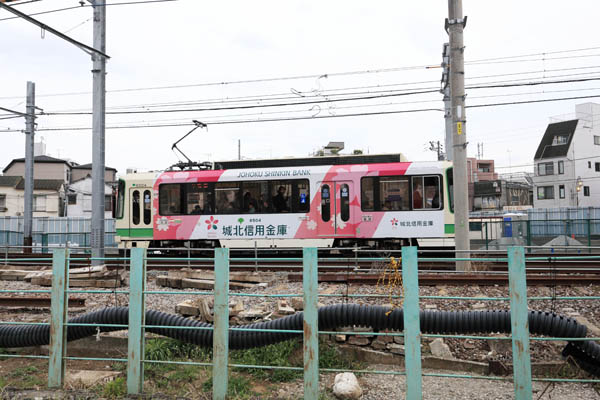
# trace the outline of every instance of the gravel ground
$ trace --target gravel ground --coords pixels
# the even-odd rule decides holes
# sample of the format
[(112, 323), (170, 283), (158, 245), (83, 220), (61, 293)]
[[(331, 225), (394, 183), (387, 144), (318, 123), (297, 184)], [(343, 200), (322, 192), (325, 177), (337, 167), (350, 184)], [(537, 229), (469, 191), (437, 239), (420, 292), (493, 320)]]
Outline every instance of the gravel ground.
[[(513, 399), (513, 387), (511, 381), (469, 380), (451, 378), (423, 377), (424, 399)], [(389, 294), (384, 287), (321, 283), (319, 287), (319, 293), (329, 295), (320, 297), (319, 302), (324, 305), (345, 302), (368, 304), (390, 304)], [(596, 326), (600, 326), (600, 300), (529, 300), (530, 309), (554, 311), (560, 314), (579, 314)], [(404, 377), (378, 374), (360, 375), (359, 380), (364, 391), (363, 399), (404, 398)], [(150, 294), (146, 296), (148, 308), (174, 314), (176, 304), (189, 299), (203, 297), (212, 298), (212, 295), (194, 295), (195, 289), (173, 289), (156, 286), (154, 279), (156, 274), (153, 270), (149, 275), (147, 291), (178, 292), (174, 295)], [(508, 288), (503, 286), (440, 286), (420, 287), (420, 295), (428, 296), (508, 297)], [(536, 382), (534, 386), (534, 399), (599, 399), (599, 395), (589, 384), (560, 384), (548, 387), (544, 395), (540, 396), (548, 384)], [(442, 310), (507, 309), (510, 304), (506, 301), (435, 299), (421, 299), (422, 308)], [(456, 358), (477, 361), (484, 360), (490, 350), (488, 342), (473, 340), (445, 339)], [(579, 296), (600, 296), (600, 286), (582, 286), (532, 287), (528, 289), (528, 297)], [(128, 302), (127, 294), (108, 293), (96, 294), (78, 293), (72, 296), (86, 298), (86, 309), (70, 310), (71, 315), (117, 305), (126, 306)], [(266, 288), (258, 287), (236, 291), (234, 293), (259, 294), (302, 294), (302, 282), (287, 282), (284, 273), (280, 273), (274, 284)], [(532, 362), (561, 360), (560, 351), (564, 343), (531, 341)], [(31, 322), (48, 321), (48, 310), (5, 310), (0, 310), (0, 321), (27, 321)], [(231, 300), (242, 300), (246, 310), (259, 306), (271, 311), (275, 310), (277, 298), (238, 296), (231, 294)], [(302, 391), (302, 381), (281, 384), (274, 398), (299, 398)], [(22, 290), (49, 289), (18, 281), (0, 281), (0, 289)], [(323, 389), (331, 389), (334, 375), (322, 375), (321, 382)], [(386, 295), (382, 297), (354, 298), (348, 295)], [(372, 369), (385, 370), (391, 367), (384, 365), (370, 365)], [(500, 357), (510, 360), (510, 350)], [(48, 294), (21, 294), (29, 296), (48, 296)], [(440, 373), (445, 371), (424, 371)]]

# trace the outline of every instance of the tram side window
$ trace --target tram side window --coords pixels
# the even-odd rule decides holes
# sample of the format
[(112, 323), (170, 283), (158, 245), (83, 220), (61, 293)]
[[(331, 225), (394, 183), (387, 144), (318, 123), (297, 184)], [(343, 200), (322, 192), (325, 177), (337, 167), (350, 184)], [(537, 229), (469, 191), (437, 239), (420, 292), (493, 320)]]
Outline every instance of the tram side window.
[(308, 212), (310, 207), (310, 203), (309, 180), (297, 180), (293, 181), (292, 204), (292, 212)]
[(240, 212), (240, 200), (239, 198), (240, 186), (239, 182), (224, 182), (215, 184), (216, 208), (216, 214), (232, 214)]
[(441, 209), (439, 177), (437, 176), (419, 176), (417, 177), (412, 177), (413, 199), (413, 209)]
[(291, 211), (292, 187), (292, 181), (271, 181), (271, 194), (273, 207), (275, 212), (280, 213), (289, 212)]
[(185, 214), (190, 215), (209, 214), (213, 214), (212, 205), (212, 193), (209, 189), (209, 183), (187, 183), (185, 186)]
[(446, 179), (448, 183), (448, 196), (450, 204), (450, 208), (451, 212), (454, 212), (454, 202), (453, 195), (454, 197), (453, 184), (453, 170), (452, 168), (448, 168), (446, 172)]
[(124, 214), (125, 189), (125, 181), (123, 180), (119, 180), (118, 187), (118, 198), (117, 203), (116, 218), (118, 219), (122, 219)]
[(371, 177), (366, 177), (361, 179), (361, 210), (366, 211), (375, 211), (374, 204), (375, 206), (374, 193), (374, 182), (375, 178)]
[(134, 190), (136, 191), (133, 191), (132, 200), (132, 221), (134, 225), (138, 225), (140, 222), (140, 194), (138, 190)]
[(409, 177), (397, 177), (381, 177), (379, 183), (379, 198), (380, 203), (378, 209), (382, 211), (401, 211), (410, 210), (409, 199)]
[(243, 194), (242, 199), (242, 213), (267, 213), (272, 211), (272, 204), (270, 199), (268, 183), (267, 181), (257, 181), (255, 182), (242, 182), (242, 189)]
[(143, 196), (144, 200), (144, 204), (143, 211), (144, 209), (143, 219), (143, 223), (147, 225), (151, 223), (151, 193), (149, 190), (145, 190)]
[(159, 186), (159, 211), (160, 215), (181, 215), (181, 184), (164, 184)]

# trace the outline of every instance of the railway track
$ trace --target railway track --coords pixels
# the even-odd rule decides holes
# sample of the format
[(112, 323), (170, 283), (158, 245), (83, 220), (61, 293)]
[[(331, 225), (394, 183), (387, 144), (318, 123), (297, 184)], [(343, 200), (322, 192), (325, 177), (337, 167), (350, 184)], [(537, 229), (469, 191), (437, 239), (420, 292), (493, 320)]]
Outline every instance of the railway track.
[[(475, 271), (468, 273), (456, 273), (452, 262), (434, 261), (424, 261), (419, 263), (419, 280), (422, 285), (457, 284), (504, 285), (508, 283), (508, 266), (506, 261), (475, 262)], [(527, 262), (527, 280), (530, 285), (596, 284), (600, 283), (600, 260), (566, 260), (554, 261), (550, 260), (532, 260)], [(386, 264), (380, 261), (365, 261), (348, 258), (337, 257), (336, 261), (319, 261), (320, 270), (319, 277), (320, 282), (345, 282), (355, 284), (376, 284)], [(290, 280), (302, 281), (302, 263), (298, 261), (271, 261), (262, 257), (260, 262), (231, 260), (230, 265), (231, 271), (246, 271), (250, 270), (287, 272)], [(186, 268), (215, 269), (211, 261), (171, 259), (148, 257), (147, 269), (151, 271), (166, 271)], [(9, 258), (0, 259), (0, 265), (5, 264), (16, 266), (21, 265), (32, 265), (50, 266), (52, 261), (51, 254), (9, 254)], [(109, 269), (128, 269), (128, 261), (109, 256), (106, 264)], [(89, 255), (74, 254), (71, 266), (78, 267), (90, 265)], [(550, 257), (555, 255), (536, 255), (535, 257)], [(19, 261), (33, 258), (37, 259), (34, 261)], [(109, 258), (116, 258), (112, 262)], [(491, 257), (487, 255), (478, 257)]]

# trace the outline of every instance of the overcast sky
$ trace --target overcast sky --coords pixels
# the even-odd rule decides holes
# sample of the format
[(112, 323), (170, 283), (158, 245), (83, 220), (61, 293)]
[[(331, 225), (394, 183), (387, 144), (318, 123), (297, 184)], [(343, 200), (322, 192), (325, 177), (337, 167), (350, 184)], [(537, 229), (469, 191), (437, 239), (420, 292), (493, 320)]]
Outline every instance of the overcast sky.
[[(444, 29), (448, 1), (240, 1), (213, 2), (183, 0), (150, 4), (116, 5), (107, 8), (107, 52), (111, 57), (107, 65), (107, 111), (195, 109), (189, 112), (107, 115), (107, 127), (190, 123), (194, 119), (208, 123), (208, 130), (197, 130), (178, 146), (193, 160), (236, 159), (238, 138), (244, 158), (305, 156), (331, 141), (344, 141), (348, 152), (358, 148), (370, 153), (401, 152), (412, 161), (436, 159), (435, 153), (425, 150), (428, 140), (444, 141), (443, 101), (440, 93), (398, 96), (400, 89), (409, 92), (438, 89), (442, 69), (425, 67), (440, 65), (442, 44), (449, 39)], [(501, 59), (466, 65), (467, 85), (600, 78), (600, 42), (596, 30), (600, 7), (598, 0), (562, 1), (486, 1), (464, 0), (466, 61)], [(0, 20), (0, 51), (2, 63), (0, 106), (24, 111), (27, 80), (36, 82), (36, 104), (46, 112), (91, 111), (92, 63), (87, 53), (21, 19)], [(550, 116), (575, 113), (575, 104), (600, 98), (467, 109), (467, 137), (470, 157), (477, 154), (477, 143), (484, 143), (484, 158), (494, 158), (499, 172), (532, 170), (530, 164)], [(106, 130), (106, 163), (124, 173), (126, 168), (160, 170), (179, 160), (170, 146), (191, 129), (187, 126)], [(91, 115), (48, 115), (39, 117), (37, 138), (44, 137), (49, 155), (71, 159), (81, 164), (91, 162), (91, 130), (42, 130), (70, 127), (91, 128)], [(600, 95), (600, 83), (592, 80), (578, 83), (468, 90), (467, 105)], [(84, 43), (92, 45), (92, 7), (82, 7), (34, 17)], [(24, 157), (23, 119), (0, 119), (0, 130), (15, 129), (14, 133), (1, 133), (0, 164), (5, 165), (13, 158)], [(80, 5), (76, 0), (44, 0), (14, 7), (28, 14)], [(305, 117), (311, 116), (332, 118), (230, 124), (222, 122)], [(434, 108), (430, 111), (339, 118), (343, 114), (357, 114)], [(269, 103), (305, 102), (309, 104), (282, 107), (230, 109), (234, 106), (263, 105)], [(313, 101), (333, 100), (337, 92), (364, 99), (315, 105)], [(0, 9), (0, 19), (12, 16)], [(229, 110), (199, 111), (210, 107)]]

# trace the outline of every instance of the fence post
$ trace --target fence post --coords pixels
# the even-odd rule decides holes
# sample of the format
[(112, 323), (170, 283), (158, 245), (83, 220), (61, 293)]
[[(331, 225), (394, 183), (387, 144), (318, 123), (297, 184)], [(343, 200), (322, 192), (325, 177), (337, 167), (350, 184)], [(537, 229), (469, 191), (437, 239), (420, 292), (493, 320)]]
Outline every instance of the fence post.
[(592, 253), (591, 244), (591, 221), (589, 217), (587, 220), (587, 230), (588, 234), (587, 235), (589, 252), (590, 254)]
[(484, 222), (485, 226), (485, 239), (486, 251), (489, 250), (488, 232), (488, 222), (486, 221)]
[(317, 400), (319, 397), (319, 381), (318, 314), (318, 257), (317, 248), (304, 248), (303, 253), (303, 289), (304, 297), (303, 330), (304, 334), (303, 339), (304, 369), (304, 399), (309, 400)]
[(532, 392), (531, 363), (530, 357), (529, 336), (527, 295), (525, 255), (523, 247), (510, 247), (508, 250), (509, 284), (509, 289), (511, 312), (511, 323), (514, 382), (515, 400), (532, 400)]
[(56, 249), (53, 253), (53, 274), (51, 296), (50, 346), (49, 353), (48, 387), (52, 388), (58, 388), (63, 387), (65, 371), (65, 363), (67, 335), (67, 330), (65, 325), (67, 318), (68, 296), (67, 291), (69, 283), (69, 253), (67, 249)]
[(144, 295), (146, 280), (146, 249), (137, 247), (130, 250), (130, 274), (128, 328), (128, 350), (127, 373), (127, 390), (128, 394), (141, 394), (143, 390), (144, 365), (143, 361), (144, 355), (144, 346), (145, 338), (143, 325), (145, 324), (145, 300)]
[(531, 227), (531, 222), (529, 219), (526, 221), (527, 235), (527, 239), (528, 253), (531, 253), (532, 240)]
[(421, 341), (419, 311), (418, 259), (416, 246), (402, 247), (402, 273), (404, 301), (404, 332), (405, 354), (406, 388), (406, 399), (411, 400), (418, 400), (422, 399), (422, 382), (421, 359)]
[(216, 248), (215, 254), (214, 310), (213, 352), (213, 399), (222, 400), (226, 399), (228, 384), (228, 346), (229, 324), (228, 291), (229, 292), (229, 248)]

